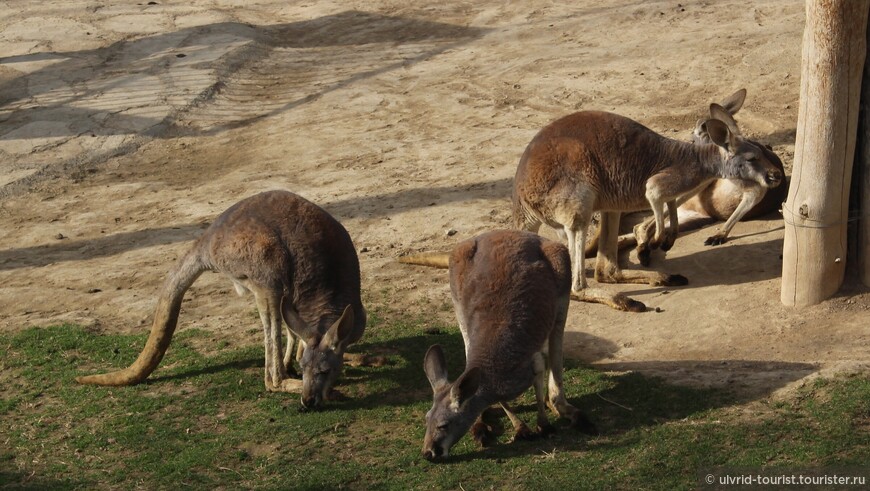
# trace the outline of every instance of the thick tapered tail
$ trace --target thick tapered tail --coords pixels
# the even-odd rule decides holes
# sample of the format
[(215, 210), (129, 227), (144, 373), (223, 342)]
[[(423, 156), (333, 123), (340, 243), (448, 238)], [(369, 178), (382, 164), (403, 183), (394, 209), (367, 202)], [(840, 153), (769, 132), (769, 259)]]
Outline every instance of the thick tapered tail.
[(133, 364), (123, 370), (102, 374), (77, 377), (76, 381), (83, 384), (114, 386), (134, 385), (143, 381), (154, 371), (162, 359), (169, 345), (175, 329), (184, 293), (206, 268), (195, 247), (179, 261), (167, 277), (156, 308), (150, 335), (143, 350)]
[(444, 269), (449, 269), (449, 254), (444, 253), (442, 254), (426, 254), (403, 256), (398, 258), (398, 262), (408, 264), (419, 265)]

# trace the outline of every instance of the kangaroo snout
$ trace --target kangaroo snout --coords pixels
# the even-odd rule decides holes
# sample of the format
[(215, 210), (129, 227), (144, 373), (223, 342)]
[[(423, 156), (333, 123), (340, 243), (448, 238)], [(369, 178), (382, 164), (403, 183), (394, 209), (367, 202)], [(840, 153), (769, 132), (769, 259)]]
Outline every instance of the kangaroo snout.
[(436, 446), (424, 450), (421, 455), (427, 460), (431, 462), (438, 459), (442, 456), (442, 452), (440, 448)]
[(316, 395), (312, 395), (308, 396), (303, 396), (301, 399), (302, 409), (305, 411), (311, 411), (320, 409), (322, 402), (321, 398)]
[(765, 181), (767, 185), (771, 188), (777, 187), (781, 183), (783, 176), (782, 172), (778, 170), (774, 170), (772, 171), (768, 171), (765, 176)]

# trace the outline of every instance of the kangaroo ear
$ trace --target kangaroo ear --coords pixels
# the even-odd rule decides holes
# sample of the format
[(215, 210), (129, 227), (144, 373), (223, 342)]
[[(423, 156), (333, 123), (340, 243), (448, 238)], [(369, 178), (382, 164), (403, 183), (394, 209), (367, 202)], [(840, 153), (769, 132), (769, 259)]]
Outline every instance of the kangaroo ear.
[(730, 113), (720, 105), (714, 103), (710, 105), (710, 110), (711, 118), (725, 123), (732, 134), (739, 137), (741, 134), (736, 122)]
[(731, 135), (729, 129), (725, 123), (717, 119), (710, 119), (705, 122), (705, 124), (708, 134), (712, 142), (721, 147), (728, 149), (731, 142)]
[(747, 93), (745, 88), (744, 88), (737, 91), (722, 101), (721, 105), (729, 114), (733, 115), (737, 113), (742, 107), (745, 101), (746, 93)]
[(353, 331), (354, 323), (354, 316), (352, 307), (349, 303), (344, 310), (340, 318), (328, 329), (321, 342), (321, 344), (328, 346), (334, 350), (340, 347), (343, 349), (345, 343)]
[(317, 330), (310, 327), (304, 322), (301, 320), (292, 304), (292, 302), (287, 296), (283, 296), (281, 302), (281, 314), (284, 321), (292, 332), (301, 339), (308, 340), (318, 335)]
[(436, 344), (430, 347), (425, 354), (423, 367), (426, 375), (434, 392), (436, 392), (447, 383), (447, 373), (445, 357), (442, 349), (440, 345)]
[(454, 384), (451, 390), (451, 402), (455, 407), (459, 407), (478, 391), (480, 380), (480, 370), (477, 366), (465, 371)]

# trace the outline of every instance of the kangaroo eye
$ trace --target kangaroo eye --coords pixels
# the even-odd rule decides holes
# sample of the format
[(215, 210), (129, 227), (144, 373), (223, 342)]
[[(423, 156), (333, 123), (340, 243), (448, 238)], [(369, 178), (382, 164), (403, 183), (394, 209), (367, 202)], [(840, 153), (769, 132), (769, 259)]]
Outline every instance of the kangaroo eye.
[(438, 425), (436, 428), (441, 431), (446, 431), (449, 426), (449, 423), (445, 423)]

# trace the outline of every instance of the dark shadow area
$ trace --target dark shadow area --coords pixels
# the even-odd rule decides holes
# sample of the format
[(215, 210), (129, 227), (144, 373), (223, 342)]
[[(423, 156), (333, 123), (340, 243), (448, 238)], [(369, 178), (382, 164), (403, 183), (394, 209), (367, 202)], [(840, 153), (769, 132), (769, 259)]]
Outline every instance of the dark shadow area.
[(87, 240), (76, 240), (66, 239), (58, 240), (56, 244), (37, 246), (0, 251), (0, 270), (9, 270), (27, 267), (40, 267), (59, 262), (85, 260), (119, 254), (128, 251), (148, 247), (193, 240), (209, 225), (205, 224), (190, 224), (114, 234)]
[[(610, 340), (579, 331), (570, 330), (566, 327), (563, 339), (563, 348), (566, 358), (565, 362), (566, 366), (576, 367), (580, 363), (587, 364), (612, 357), (621, 348)], [(568, 359), (570, 353), (572, 358)]]
[[(721, 246), (710, 246), (686, 256), (663, 258), (660, 251), (654, 251), (650, 269), (673, 274), (680, 274), (688, 278), (690, 284), (679, 289), (719, 285), (733, 285), (767, 280), (780, 277), (782, 268), (782, 239), (772, 239), (764, 242), (748, 243), (740, 243), (738, 235), (733, 238), (735, 242)], [(631, 295), (651, 292), (650, 287), (639, 290), (622, 291), (626, 295)], [(642, 269), (637, 264), (631, 264), (629, 269)]]
[[(288, 110), (356, 81), (419, 62), (484, 35), (484, 29), (356, 11), (346, 12), (294, 23), (259, 26), (235, 22), (218, 23), (117, 42), (104, 48), (69, 52), (45, 53), (0, 57), (0, 64), (14, 68), (15, 63), (57, 59), (61, 61), (0, 84), (0, 107), (12, 106), (33, 96), (40, 97), (41, 106), (11, 109), (3, 124), (5, 134), (32, 121), (70, 121), (69, 136), (82, 134), (103, 135), (142, 133), (152, 137), (215, 133), (229, 128), (243, 126), (263, 117)], [(209, 121), (209, 129), (201, 131), (194, 126), (176, 123), (187, 118), (191, 109), (200, 110), (225, 91), (234, 90), (233, 98), (238, 99), (240, 89), (253, 99), (262, 97), (257, 78), (271, 81), (269, 110), (220, 121)], [(178, 94), (165, 94), (160, 100), (184, 98), (181, 107), (175, 107), (162, 119), (125, 113), (126, 109), (156, 99), (153, 78), (157, 73), (163, 78), (179, 77)], [(327, 80), (299, 76), (298, 72), (311, 72), (312, 68), (341, 77)], [(390, 57), (384, 57), (384, 50), (411, 44), (421, 45)], [(60, 136), (54, 126), (50, 134), (40, 134), (38, 129), (26, 137)], [(313, 56), (310, 50), (331, 47), (336, 51)], [(201, 88), (200, 93), (184, 93), (191, 83)], [(373, 68), (369, 65), (379, 60), (382, 64)], [(293, 86), (285, 85), (290, 74)], [(301, 64), (295, 63), (299, 57), (306, 57)]]
[[(604, 437), (617, 436), (636, 429), (661, 425), (670, 421), (678, 421), (707, 410), (743, 404), (770, 396), (773, 392), (818, 371), (814, 364), (741, 360), (704, 360), (597, 363), (590, 366), (576, 360), (565, 359), (565, 388), (569, 401), (589, 418)], [(387, 356), (391, 363), (380, 367), (346, 367), (335, 387), (346, 395), (345, 400), (329, 402), (323, 411), (350, 411), (388, 406), (399, 407), (431, 402), (432, 392), (422, 368), (423, 355), (432, 344), (440, 344), (444, 349), (448, 366), (448, 378), (453, 381), (464, 369), (463, 340), (458, 332), (441, 330), (428, 334), (416, 334), (360, 343), (351, 347), (350, 352)], [(555, 435), (547, 439), (506, 443), (512, 430), (506, 419), (495, 412), (492, 418), (505, 433), (494, 446), (450, 457), (445, 464), (481, 458), (510, 458), (539, 452), (543, 444), (548, 450), (581, 450), (626, 444), (612, 439), (591, 437), (569, 427), (566, 421), (557, 421), (550, 415), (558, 430)], [(247, 356), (242, 359), (152, 378), (154, 383), (188, 378), (228, 370), (241, 369), (250, 377), (263, 365), (262, 357)], [(609, 341), (592, 336), (568, 332), (567, 342), (584, 344), (604, 356), (617, 348)], [(521, 418), (531, 423), (535, 409), (529, 390), (521, 403), (513, 405)]]
[[(738, 360), (715, 361), (643, 362), (593, 365), (594, 370), (624, 372), (604, 375), (605, 381), (610, 387), (604, 390), (588, 393), (579, 397), (569, 389), (567, 395), (570, 403), (582, 411), (596, 426), (603, 437), (616, 437), (638, 428), (658, 426), (671, 421), (678, 421), (708, 410), (742, 404), (768, 396), (775, 390), (811, 374), (818, 369), (814, 365), (798, 363), (774, 363)], [(443, 462), (448, 464), (480, 459), (507, 459), (545, 452), (603, 450), (627, 445), (624, 439), (591, 437), (566, 426), (566, 421), (556, 421), (557, 433), (546, 439), (497, 444), (483, 449), (450, 457)], [(693, 386), (674, 382), (674, 374), (686, 374), (699, 380), (716, 379), (736, 381), (723, 383), (724, 388), (707, 385)], [(520, 417), (529, 420), (535, 409), (533, 404), (519, 404), (514, 408), (521, 412)], [(566, 376), (566, 385), (572, 384), (573, 371)], [(507, 433), (511, 432), (510, 423), (504, 423)], [(575, 368), (574, 364), (567, 363), (566, 369)], [(742, 385), (751, 386), (747, 391)]]
[(462, 202), (478, 199), (497, 199), (505, 201), (505, 206), (509, 208), (509, 202), (513, 179), (499, 179), (490, 181), (459, 186), (436, 186), (403, 190), (377, 195), (352, 198), (337, 201), (321, 203), (321, 206), (335, 216), (341, 218), (370, 217), (378, 217), (420, 208), (458, 202)]
[(60, 490), (68, 490), (81, 489), (93, 486), (94, 482), (88, 485), (84, 483), (73, 481), (61, 481), (41, 478), (32, 474), (13, 471), (0, 471), (0, 489), (6, 490), (29, 491)]
[(459, 332), (446, 332), (442, 331), (436, 334), (405, 336), (389, 340), (373, 342), (365, 342), (352, 346), (349, 351), (374, 355), (391, 356), (392, 364), (382, 368), (346, 367), (343, 376), (338, 385), (367, 384), (373, 390), (359, 397), (351, 397), (333, 408), (337, 410), (353, 410), (377, 407), (385, 405), (404, 406), (432, 399), (432, 390), (423, 370), (423, 358), (431, 345), (438, 344), (443, 348), (448, 366), (448, 377), (452, 381), (463, 372), (465, 365), (464, 343)]
[(777, 390), (810, 375), (820, 369), (816, 364), (791, 362), (744, 360), (688, 360), (684, 361), (657, 361), (597, 363), (590, 366), (596, 370), (634, 373), (644, 377), (656, 377), (667, 383), (700, 390), (726, 390), (732, 404), (740, 404), (766, 397)]
[(259, 368), (262, 369), (265, 364), (263, 356), (245, 359), (211, 365), (170, 375), (159, 375), (159, 368), (155, 372), (157, 376), (150, 376), (144, 383), (148, 384), (169, 381), (182, 380), (202, 375), (208, 375), (218, 373), (227, 370), (243, 370)]
[[(29, 267), (40, 267), (59, 262), (91, 259), (115, 255), (131, 250), (193, 240), (199, 237), (209, 223), (200, 223), (164, 227), (107, 235), (98, 238), (83, 240), (61, 239), (52, 244), (4, 250), (0, 250), (0, 271)], [(327, 203), (322, 206), (339, 219), (364, 216), (379, 217), (423, 207), (477, 199), (500, 199), (510, 195), (511, 178), (466, 185), (411, 189), (373, 196), (367, 196)]]

